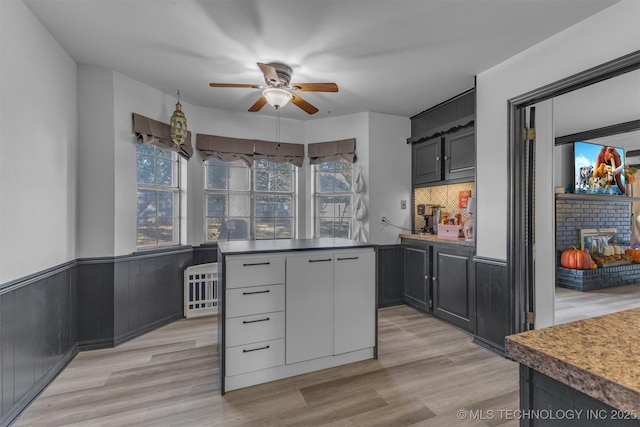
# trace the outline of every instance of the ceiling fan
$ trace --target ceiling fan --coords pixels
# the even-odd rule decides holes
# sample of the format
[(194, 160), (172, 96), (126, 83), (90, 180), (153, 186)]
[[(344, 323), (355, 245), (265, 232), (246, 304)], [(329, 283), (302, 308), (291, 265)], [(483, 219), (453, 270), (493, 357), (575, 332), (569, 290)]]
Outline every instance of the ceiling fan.
[(258, 112), (264, 105), (268, 103), (277, 109), (282, 107), (290, 101), (297, 106), (309, 114), (314, 114), (319, 111), (316, 107), (306, 101), (295, 92), (299, 91), (314, 92), (338, 92), (338, 86), (334, 83), (290, 83), (292, 71), (288, 65), (281, 63), (274, 62), (272, 63), (256, 63), (263, 73), (266, 86), (249, 84), (219, 83), (210, 83), (210, 87), (235, 88), (244, 88), (263, 89), (262, 96), (249, 108), (248, 112)]

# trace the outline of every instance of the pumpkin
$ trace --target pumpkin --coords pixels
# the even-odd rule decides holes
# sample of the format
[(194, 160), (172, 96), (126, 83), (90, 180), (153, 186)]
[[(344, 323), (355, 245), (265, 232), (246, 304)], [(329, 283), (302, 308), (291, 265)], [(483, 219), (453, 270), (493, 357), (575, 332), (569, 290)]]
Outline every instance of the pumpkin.
[(563, 250), (561, 257), (560, 262), (563, 267), (571, 269), (586, 270), (591, 269), (592, 265), (592, 260), (590, 256), (586, 251), (577, 249), (575, 247)]

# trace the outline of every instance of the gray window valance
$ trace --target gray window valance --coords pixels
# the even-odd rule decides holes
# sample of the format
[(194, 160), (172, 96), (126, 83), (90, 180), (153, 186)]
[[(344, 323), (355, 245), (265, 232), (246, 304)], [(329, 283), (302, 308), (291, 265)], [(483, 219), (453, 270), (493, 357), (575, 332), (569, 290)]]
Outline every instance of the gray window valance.
[(235, 138), (201, 134), (196, 134), (196, 147), (205, 161), (211, 158), (217, 158), (224, 161), (230, 161), (241, 160), (250, 167), (254, 159), (266, 159), (274, 162), (283, 163), (290, 163), (298, 167), (302, 166), (304, 157), (304, 144), (283, 143), (248, 139)]
[(187, 160), (193, 155), (193, 148), (191, 144), (191, 132), (188, 132), (187, 138), (183, 144), (178, 145), (172, 142), (170, 135), (170, 128), (169, 124), (164, 123), (133, 113), (133, 131), (136, 136), (137, 142), (143, 144), (149, 144), (157, 147), (163, 150), (176, 152)]
[(355, 138), (317, 143), (312, 143), (308, 145), (308, 153), (311, 164), (318, 164), (325, 161), (334, 161), (342, 159), (350, 163), (355, 163), (357, 159), (356, 150), (356, 143)]
[(247, 166), (251, 166), (253, 159), (253, 140), (235, 138), (201, 134), (196, 134), (196, 147), (200, 153), (203, 160), (205, 161), (211, 158), (217, 158), (224, 161), (230, 162), (238, 160), (242, 160)]
[(283, 163), (289, 163), (298, 167), (302, 166), (304, 158), (304, 144), (298, 144), (274, 142), (255, 140), (254, 143), (254, 159), (266, 159), (274, 162)]

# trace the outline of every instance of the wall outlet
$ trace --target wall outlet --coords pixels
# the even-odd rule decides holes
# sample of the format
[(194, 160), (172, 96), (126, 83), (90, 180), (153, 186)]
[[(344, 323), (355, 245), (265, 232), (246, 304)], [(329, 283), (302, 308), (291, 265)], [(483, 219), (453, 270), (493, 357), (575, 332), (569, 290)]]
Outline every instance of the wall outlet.
[(407, 203), (407, 201), (405, 200), (401, 200), (401, 204), (400, 202), (401, 209), (406, 209)]
[(380, 224), (385, 226), (388, 225), (388, 221), (385, 215), (383, 214), (381, 214), (380, 219)]

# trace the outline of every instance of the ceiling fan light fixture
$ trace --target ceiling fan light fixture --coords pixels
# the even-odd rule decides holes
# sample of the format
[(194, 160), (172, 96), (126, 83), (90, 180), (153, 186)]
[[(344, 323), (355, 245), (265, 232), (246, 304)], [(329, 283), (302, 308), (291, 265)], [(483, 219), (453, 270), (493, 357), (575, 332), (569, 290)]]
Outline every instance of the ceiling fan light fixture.
[(283, 89), (277, 88), (266, 88), (262, 93), (267, 102), (276, 109), (283, 107), (293, 98), (293, 95), (289, 92)]

